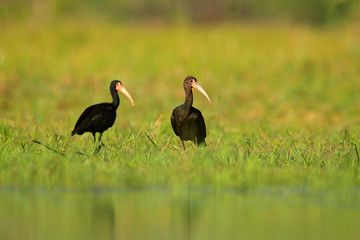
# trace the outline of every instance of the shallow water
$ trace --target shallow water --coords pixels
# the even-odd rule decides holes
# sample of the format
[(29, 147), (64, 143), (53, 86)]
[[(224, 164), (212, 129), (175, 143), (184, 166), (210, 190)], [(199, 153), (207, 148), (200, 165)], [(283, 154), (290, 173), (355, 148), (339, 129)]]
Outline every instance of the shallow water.
[(138, 190), (91, 190), (87, 191), (49, 190), (38, 189), (20, 191), (12, 189), (1, 189), (0, 194), (0, 239), (152, 239), (332, 239), (358, 239), (360, 235), (360, 194), (358, 190), (344, 192), (330, 193), (315, 192), (300, 190), (291, 191), (287, 190), (260, 190), (253, 192), (194, 190), (178, 193), (162, 189)]

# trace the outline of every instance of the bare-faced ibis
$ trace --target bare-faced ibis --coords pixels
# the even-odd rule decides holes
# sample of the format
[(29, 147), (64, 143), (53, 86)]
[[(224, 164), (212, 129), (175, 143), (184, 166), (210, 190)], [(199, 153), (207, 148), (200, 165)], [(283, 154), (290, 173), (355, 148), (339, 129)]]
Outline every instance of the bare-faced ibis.
[(171, 117), (171, 124), (174, 131), (176, 135), (180, 138), (183, 151), (185, 148), (184, 141), (189, 140), (194, 142), (196, 146), (201, 145), (206, 146), (205, 137), (206, 139), (206, 127), (204, 119), (200, 111), (192, 106), (193, 102), (193, 95), (192, 88), (195, 88), (202, 92), (211, 104), (211, 101), (204, 89), (200, 86), (195, 77), (189, 76), (185, 78), (183, 85), (185, 92), (185, 100), (184, 104), (180, 105), (173, 110)]
[(96, 140), (95, 135), (97, 132), (100, 133), (99, 140), (100, 146), (103, 145), (101, 138), (104, 131), (113, 126), (114, 122), (116, 118), (116, 111), (119, 105), (119, 96), (117, 91), (121, 91), (131, 102), (133, 106), (135, 105), (131, 96), (123, 86), (121, 81), (117, 80), (113, 80), (110, 85), (110, 92), (113, 100), (112, 103), (102, 103), (93, 105), (85, 109), (77, 121), (73, 131), (71, 133), (71, 137), (75, 134), (81, 135), (85, 132), (91, 132), (94, 138), (94, 143)]

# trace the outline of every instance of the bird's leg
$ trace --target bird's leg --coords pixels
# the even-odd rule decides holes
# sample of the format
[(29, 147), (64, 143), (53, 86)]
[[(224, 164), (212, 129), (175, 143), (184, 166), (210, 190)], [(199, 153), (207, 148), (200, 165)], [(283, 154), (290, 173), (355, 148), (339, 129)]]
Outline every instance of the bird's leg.
[(185, 148), (184, 141), (181, 139), (180, 138), (182, 146), (182, 150), (185, 151)]
[(103, 145), (104, 147), (106, 146), (102, 143), (101, 138), (103, 133), (100, 133), (99, 137), (98, 141), (99, 139), (99, 145), (95, 148), (94, 153), (95, 156), (100, 150)]
[(100, 133), (99, 140), (100, 145), (105, 146), (102, 142), (101, 140), (102, 136), (103, 133)]
[(100, 151), (101, 147), (101, 145), (98, 145), (100, 146), (95, 147), (93, 155), (95, 155)]
[(197, 137), (195, 137), (195, 149), (199, 148), (198, 147), (198, 144)]
[(96, 132), (92, 132), (92, 133), (94, 140), (94, 144), (96, 142), (95, 133)]

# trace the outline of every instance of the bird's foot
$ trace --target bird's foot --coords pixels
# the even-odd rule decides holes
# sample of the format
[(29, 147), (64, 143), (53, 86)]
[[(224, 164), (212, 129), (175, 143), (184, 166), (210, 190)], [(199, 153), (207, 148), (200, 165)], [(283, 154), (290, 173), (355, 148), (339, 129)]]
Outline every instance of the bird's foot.
[(102, 146), (106, 147), (105, 146), (104, 144), (101, 144), (99, 145), (96, 147), (95, 147), (93, 155), (94, 155), (98, 154), (101, 149)]

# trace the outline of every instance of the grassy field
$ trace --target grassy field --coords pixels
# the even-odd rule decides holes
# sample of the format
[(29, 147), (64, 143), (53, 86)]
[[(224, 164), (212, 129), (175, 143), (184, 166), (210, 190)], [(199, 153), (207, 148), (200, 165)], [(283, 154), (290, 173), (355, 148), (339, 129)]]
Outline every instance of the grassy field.
[[(245, 189), (272, 186), (354, 187), (359, 185), (359, 157), (360, 93), (360, 36), (355, 26), (339, 29), (314, 29), (297, 26), (251, 26), (227, 25), (194, 27), (182, 26), (129, 26), (104, 24), (63, 23), (58, 25), (4, 25), (0, 42), (0, 88), (1, 112), (0, 135), (0, 182), (2, 186), (86, 187), (90, 186), (113, 187), (138, 187), (163, 186), (174, 188), (187, 186), (225, 187)], [(179, 141), (172, 131), (169, 119), (173, 108), (185, 101), (181, 82), (188, 75), (194, 75), (213, 101), (211, 106), (199, 92), (195, 92), (194, 106), (202, 110), (208, 129), (207, 148), (195, 150), (192, 143), (187, 143), (187, 152), (181, 153)], [(91, 133), (71, 138), (69, 134), (82, 111), (89, 105), (110, 100), (109, 84), (112, 79), (120, 79), (134, 98), (135, 107), (122, 95), (117, 119), (113, 127), (105, 133), (103, 139), (107, 147), (95, 156)], [(32, 142), (32, 138), (64, 153), (60, 155)], [(156, 142), (155, 146), (146, 135)]]
[[(58, 24), (1, 24), (0, 51), (0, 214), (0, 237), (4, 239), (66, 239), (96, 238), (98, 231), (85, 229), (99, 229), (105, 239), (137, 239), (151, 236), (158, 239), (177, 234), (177, 239), (218, 239), (222, 236), (239, 236), (246, 232), (249, 239), (262, 238), (282, 229), (277, 239), (318, 239), (325, 236), (330, 240), (347, 233), (348, 239), (358, 235), (360, 164), (359, 154), (360, 148), (360, 33), (356, 24), (337, 29), (313, 28), (302, 26), (273, 25), (267, 26), (248, 25), (186, 26), (120, 25), (105, 23), (62, 22)], [(195, 149), (192, 143), (186, 142), (187, 151), (182, 152), (180, 142), (171, 129), (170, 116), (173, 109), (184, 101), (182, 82), (187, 75), (194, 75), (212, 99), (211, 106), (199, 91), (194, 92), (194, 106), (202, 111), (207, 125), (207, 147)], [(108, 86), (113, 79), (120, 79), (135, 100), (135, 107), (121, 94), (115, 125), (103, 135), (104, 147), (95, 155), (91, 134), (70, 137), (70, 133), (83, 110), (90, 105), (111, 100)], [(257, 232), (256, 223), (262, 226), (274, 221), (274, 216), (281, 220)], [(248, 221), (238, 219), (234, 214), (245, 216)], [(10, 230), (20, 228), (26, 229), (24, 233)], [(206, 231), (217, 227), (222, 230), (217, 232)], [(58, 229), (59, 234), (54, 236), (51, 229)], [(31, 140), (39, 141), (45, 145), (37, 144)], [(109, 220), (113, 228), (107, 228)], [(233, 235), (229, 229), (237, 229)], [(315, 234), (305, 231), (310, 228)]]

